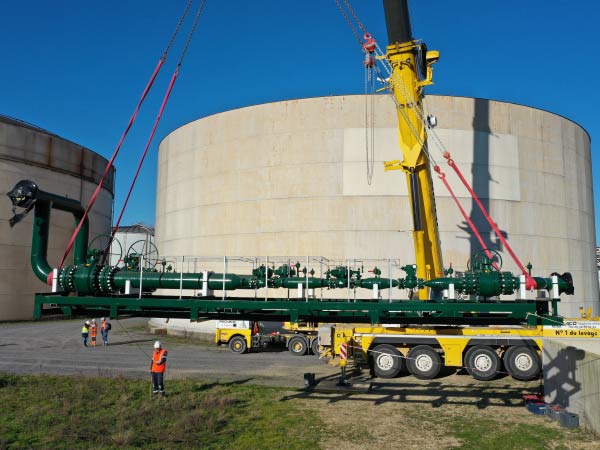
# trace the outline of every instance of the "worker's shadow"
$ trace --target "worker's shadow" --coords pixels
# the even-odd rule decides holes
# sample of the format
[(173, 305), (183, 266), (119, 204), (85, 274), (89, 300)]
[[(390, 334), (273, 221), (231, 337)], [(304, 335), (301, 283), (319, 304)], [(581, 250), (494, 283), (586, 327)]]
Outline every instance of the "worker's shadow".
[(129, 345), (130, 344), (140, 343), (154, 341), (157, 339), (155, 338), (151, 338), (149, 339), (138, 339), (134, 340), (110, 342), (109, 346)]
[(325, 400), (333, 404), (341, 401), (360, 402), (368, 402), (376, 405), (391, 402), (410, 404), (429, 404), (436, 409), (445, 405), (470, 405), (482, 410), (490, 406), (518, 407), (523, 404), (522, 396), (530, 391), (538, 392), (538, 387), (523, 387), (508, 383), (500, 385), (496, 383), (482, 382), (475, 381), (471, 383), (459, 384), (433, 380), (421, 381), (409, 376), (388, 381), (370, 377), (365, 374), (350, 379), (350, 386), (340, 386), (338, 382), (340, 378), (339, 373), (316, 379), (313, 386), (307, 386), (296, 393), (282, 397), (280, 401), (289, 401), (295, 399), (306, 399)]
[(204, 383), (192, 389), (197, 392), (207, 391), (219, 386), (220, 387), (225, 387), (246, 384), (253, 380), (253, 378), (247, 378), (245, 379), (235, 380), (228, 382), (220, 382)]

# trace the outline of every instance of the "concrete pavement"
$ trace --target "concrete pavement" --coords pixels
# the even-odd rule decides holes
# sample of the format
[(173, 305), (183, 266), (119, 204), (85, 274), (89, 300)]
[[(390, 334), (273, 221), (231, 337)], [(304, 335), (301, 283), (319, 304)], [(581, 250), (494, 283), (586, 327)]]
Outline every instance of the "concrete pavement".
[(109, 347), (104, 347), (99, 333), (97, 347), (83, 347), (80, 332), (83, 321), (55, 321), (0, 324), (0, 372), (19, 374), (73, 374), (85, 376), (110, 376), (141, 377), (147, 375), (154, 341), (159, 338), (169, 351), (168, 378), (209, 378), (217, 380), (250, 379), (257, 383), (294, 387), (303, 386), (303, 373), (313, 372), (318, 377), (336, 374), (339, 370), (328, 365), (314, 356), (296, 357), (285, 351), (271, 351), (239, 355), (231, 353), (226, 347), (218, 347), (187, 340), (164, 336), (156, 337), (145, 330), (146, 319), (125, 319), (112, 322), (113, 326), (109, 336)]

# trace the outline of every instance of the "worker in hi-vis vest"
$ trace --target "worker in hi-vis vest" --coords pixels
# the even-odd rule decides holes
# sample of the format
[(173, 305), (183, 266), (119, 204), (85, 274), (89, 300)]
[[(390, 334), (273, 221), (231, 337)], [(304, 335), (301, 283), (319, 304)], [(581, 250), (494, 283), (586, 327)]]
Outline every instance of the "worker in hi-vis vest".
[(84, 325), (82, 327), (81, 331), (83, 343), (83, 346), (87, 347), (87, 341), (89, 333), (90, 322), (89, 321), (85, 321)]
[(112, 327), (112, 326), (108, 319), (104, 317), (101, 320), (101, 332), (103, 340), (103, 345), (106, 346), (108, 345), (108, 334)]
[(92, 346), (96, 346), (96, 341), (98, 326), (95, 319), (92, 319), (89, 330), (90, 332), (91, 344)]
[(164, 388), (164, 374), (166, 369), (167, 355), (167, 350), (162, 347), (160, 341), (156, 341), (154, 344), (154, 351), (152, 357), (150, 370), (152, 375), (153, 395), (154, 396), (159, 393), (162, 397), (166, 396)]

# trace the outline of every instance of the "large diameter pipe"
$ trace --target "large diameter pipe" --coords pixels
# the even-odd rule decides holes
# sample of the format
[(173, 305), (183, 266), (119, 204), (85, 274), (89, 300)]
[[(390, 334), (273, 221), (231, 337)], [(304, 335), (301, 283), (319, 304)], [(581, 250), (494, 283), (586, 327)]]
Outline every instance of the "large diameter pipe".
[[(81, 221), (84, 214), (84, 209), (79, 201), (65, 197), (59, 196), (40, 190), (35, 182), (28, 180), (21, 180), (8, 194), (14, 206), (29, 209), (35, 204), (32, 237), (32, 247), (30, 256), (33, 272), (44, 283), (51, 283), (50, 277), (52, 269), (47, 260), (48, 239), (51, 209), (56, 209), (74, 214), (76, 227)], [(74, 245), (74, 265), (86, 263), (86, 256), (89, 232), (89, 224), (86, 218), (76, 238)]]
[[(424, 285), (436, 290), (441, 290), (448, 289), (451, 283), (454, 285), (456, 290), (464, 292), (471, 295), (479, 295), (485, 297), (497, 296), (503, 294), (509, 295), (519, 288), (519, 278), (509, 273), (489, 272), (482, 272), (480, 273), (469, 273), (462, 277), (449, 278), (451, 277), (438, 278), (425, 281)], [(557, 285), (559, 294), (573, 295), (574, 291), (571, 275), (568, 273), (561, 275), (557, 275)], [(547, 278), (541, 277), (533, 277), (537, 284), (539, 290), (546, 289), (544, 290), (551, 291), (553, 287), (552, 277)]]
[[(185, 289), (198, 290), (203, 288), (203, 274), (193, 273), (159, 272), (144, 271), (142, 274), (142, 286), (146, 289)], [(209, 273), (208, 282), (208, 289), (213, 290), (222, 290), (224, 286), (226, 290), (262, 288), (265, 282), (254, 277), (248, 277), (232, 274)], [(133, 287), (138, 288), (140, 285), (140, 272), (123, 270), (115, 273), (113, 277), (113, 286), (117, 289), (123, 289), (128, 279)]]
[(47, 261), (47, 253), (50, 215), (50, 204), (41, 202), (35, 205), (34, 219), (32, 237), (32, 244), (30, 256), (31, 266), (34, 273), (42, 282), (47, 283), (52, 269)]
[(377, 285), (379, 289), (386, 289), (390, 288), (390, 283), (393, 288), (399, 286), (399, 281), (395, 279), (390, 280), (385, 278), (365, 278), (360, 280), (356, 283), (358, 287), (369, 289), (374, 289), (374, 286)]
[[(49, 205), (50, 208), (59, 210), (70, 213), (75, 217), (75, 226), (77, 227), (83, 218), (85, 211), (80, 202), (76, 200), (39, 190), (36, 203), (41, 202)], [(87, 217), (86, 217), (74, 241), (73, 254), (74, 265), (86, 263), (87, 257), (88, 242), (89, 236), (89, 222)]]
[(300, 285), (305, 289), (313, 289), (325, 287), (333, 287), (328, 285), (328, 280), (319, 278), (311, 277), (284, 277), (280, 278), (276, 278), (272, 280), (272, 288), (279, 288), (296, 289)]

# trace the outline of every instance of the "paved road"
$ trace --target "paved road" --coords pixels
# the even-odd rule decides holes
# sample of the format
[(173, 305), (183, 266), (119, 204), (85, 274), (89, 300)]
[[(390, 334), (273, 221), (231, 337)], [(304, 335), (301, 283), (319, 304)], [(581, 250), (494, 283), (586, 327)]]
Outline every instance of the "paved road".
[[(82, 347), (80, 332), (82, 321), (58, 321), (8, 324), (0, 324), (0, 372), (20, 374), (68, 374), (137, 377), (147, 376), (152, 348), (155, 336), (143, 330), (147, 319), (126, 319), (113, 322), (108, 347)], [(303, 373), (314, 372), (318, 377), (336, 374), (339, 369), (329, 366), (314, 356), (297, 357), (286, 351), (253, 353), (242, 355), (231, 354), (228, 349), (181, 339), (161, 337), (165, 347), (169, 350), (168, 377), (172, 379), (201, 377), (227, 381), (245, 379), (249, 381), (273, 385), (296, 387), (303, 386)]]

